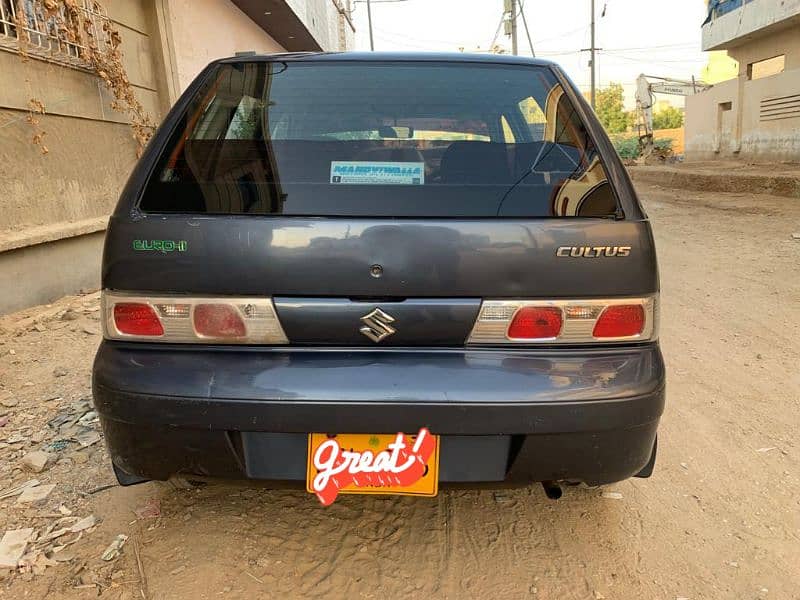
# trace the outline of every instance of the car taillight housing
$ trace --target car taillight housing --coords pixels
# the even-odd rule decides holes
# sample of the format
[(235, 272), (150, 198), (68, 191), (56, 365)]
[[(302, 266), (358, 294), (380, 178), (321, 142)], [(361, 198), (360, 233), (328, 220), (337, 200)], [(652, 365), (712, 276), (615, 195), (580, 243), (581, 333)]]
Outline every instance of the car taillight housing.
[(606, 307), (600, 315), (595, 324), (592, 333), (593, 337), (602, 339), (611, 338), (620, 338), (636, 336), (642, 333), (645, 325), (645, 312), (643, 306), (636, 304), (625, 304)]
[(102, 302), (104, 334), (107, 339), (180, 343), (281, 345), (288, 342), (270, 298), (234, 297), (224, 297), (140, 296), (104, 291), (102, 295)]
[(163, 335), (164, 331), (161, 323), (153, 308), (149, 305), (145, 303), (129, 302), (121, 302), (114, 305), (113, 315), (113, 319), (116, 329), (123, 334), (129, 335), (153, 337)]
[(246, 328), (243, 317), (234, 305), (218, 303), (202, 303), (194, 306), (193, 315), (193, 324), (195, 332), (201, 337), (222, 338), (240, 338), (246, 336)]
[(467, 341), (470, 345), (493, 344), (511, 344), (546, 345), (620, 343), (656, 340), (658, 324), (658, 295), (646, 297), (615, 299), (581, 300), (484, 300), (474, 327)]
[(516, 311), (510, 324), (507, 333), (509, 339), (539, 340), (550, 339), (556, 339), (561, 331), (563, 324), (563, 312), (560, 307), (548, 306), (523, 306)]

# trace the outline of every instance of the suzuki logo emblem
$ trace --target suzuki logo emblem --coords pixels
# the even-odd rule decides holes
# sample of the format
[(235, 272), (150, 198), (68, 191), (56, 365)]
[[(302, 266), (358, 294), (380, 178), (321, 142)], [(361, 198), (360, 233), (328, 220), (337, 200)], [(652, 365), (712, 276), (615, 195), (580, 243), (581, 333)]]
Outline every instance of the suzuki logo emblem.
[(379, 342), (397, 331), (389, 324), (396, 322), (394, 318), (379, 308), (377, 308), (372, 311), (360, 319), (364, 324), (359, 331), (374, 342)]

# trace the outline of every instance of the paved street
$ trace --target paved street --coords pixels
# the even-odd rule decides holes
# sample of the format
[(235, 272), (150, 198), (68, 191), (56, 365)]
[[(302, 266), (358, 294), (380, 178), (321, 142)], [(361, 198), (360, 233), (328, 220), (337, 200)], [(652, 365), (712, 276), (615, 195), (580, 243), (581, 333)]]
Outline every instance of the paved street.
[[(93, 443), (94, 417), (82, 399), (89, 398), (91, 361), (99, 338), (97, 295), (67, 298), (53, 305), (0, 318), (0, 531), (31, 527), (43, 537), (62, 526), (78, 528), (40, 546), (48, 553), (27, 574), (0, 574), (0, 598), (148, 598), (293, 597), (314, 596), (360, 598), (499, 598), (608, 599), (797, 598), (800, 582), (800, 455), (796, 435), (800, 418), (800, 245), (800, 202), (789, 198), (675, 190), (640, 184), (638, 188), (655, 226), (662, 277), (661, 339), (668, 368), (668, 407), (660, 431), (658, 464), (651, 480), (630, 480), (603, 489), (569, 488), (558, 502), (547, 500), (540, 487), (513, 490), (443, 491), (436, 500), (347, 496), (325, 510), (309, 494), (220, 484), (185, 490), (154, 482), (127, 489), (103, 486), (114, 483), (102, 442)], [(33, 478), (57, 486), (41, 502), (21, 504), (2, 492)], [(40, 474), (21, 470), (22, 455), (45, 446), (55, 455)], [(104, 562), (100, 557), (119, 533), (128, 536), (118, 557)], [(92, 514), (100, 523), (82, 530), (74, 525)], [(66, 545), (60, 553), (51, 553), (52, 545)]]

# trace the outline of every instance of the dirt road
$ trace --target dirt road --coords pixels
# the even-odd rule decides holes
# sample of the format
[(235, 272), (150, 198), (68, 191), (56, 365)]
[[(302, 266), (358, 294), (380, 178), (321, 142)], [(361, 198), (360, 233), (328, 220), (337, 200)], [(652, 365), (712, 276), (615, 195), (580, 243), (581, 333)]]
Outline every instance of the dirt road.
[[(652, 479), (627, 481), (604, 489), (622, 497), (601, 497), (602, 489), (569, 488), (559, 502), (548, 501), (540, 488), (497, 491), (443, 491), (436, 500), (348, 496), (325, 510), (308, 494), (221, 485), (180, 491), (152, 483), (136, 487), (93, 490), (113, 482), (101, 442), (81, 449), (74, 443), (57, 452), (58, 462), (34, 477), (57, 486), (41, 505), (19, 505), (14, 498), (0, 500), (0, 531), (25, 527), (42, 530), (58, 519), (60, 503), (77, 518), (93, 514), (103, 521), (65, 549), (67, 562), (26, 573), (0, 574), (0, 598), (191, 598), (325, 597), (336, 598), (463, 598), (467, 597), (583, 599), (616, 598), (800, 598), (800, 368), (800, 241), (791, 237), (800, 230), (800, 203), (786, 198), (721, 195), (638, 186), (655, 225), (662, 270), (662, 341), (669, 372), (667, 410), (661, 427), (658, 465)], [(18, 470), (21, 455), (53, 440), (53, 427), (44, 424), (59, 414), (86, 412), (76, 401), (88, 396), (91, 357), (99, 340), (95, 297), (83, 297), (0, 319), (0, 390), (0, 418), (8, 421), (0, 430), (0, 492), (33, 476)], [(99, 556), (119, 533), (130, 536), (119, 557), (106, 563)], [(135, 516), (147, 502), (158, 517)]]

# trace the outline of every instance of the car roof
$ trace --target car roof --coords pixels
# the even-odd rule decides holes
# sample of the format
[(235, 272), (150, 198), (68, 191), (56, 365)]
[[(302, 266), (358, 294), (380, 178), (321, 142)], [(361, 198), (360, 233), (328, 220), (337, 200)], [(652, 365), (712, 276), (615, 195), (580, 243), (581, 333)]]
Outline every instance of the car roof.
[(343, 61), (352, 62), (447, 62), (470, 63), (484, 63), (554, 67), (557, 64), (551, 61), (523, 56), (518, 56), (503, 54), (449, 52), (295, 52), (291, 53), (248, 54), (242, 53), (236, 56), (222, 59), (216, 62), (226, 63), (282, 61), (287, 62), (339, 62)]

